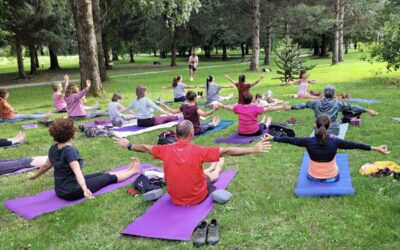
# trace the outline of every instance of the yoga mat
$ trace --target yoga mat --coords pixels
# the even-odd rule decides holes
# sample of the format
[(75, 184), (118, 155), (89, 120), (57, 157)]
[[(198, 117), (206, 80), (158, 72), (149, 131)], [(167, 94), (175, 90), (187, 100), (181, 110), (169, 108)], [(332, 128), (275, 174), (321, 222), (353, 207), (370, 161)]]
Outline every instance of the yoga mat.
[(217, 143), (234, 144), (248, 144), (260, 138), (266, 133), (269, 131), (266, 129), (265, 129), (262, 135), (254, 136), (244, 136), (240, 135), (237, 133), (235, 133), (225, 138), (218, 138), (214, 141)]
[[(339, 135), (337, 137), (344, 140), (349, 126), (349, 123), (342, 123), (344, 124), (340, 124), (339, 129)], [(309, 137), (314, 137), (315, 135), (315, 133), (314, 128), (313, 130)]]
[(133, 135), (141, 134), (143, 133), (152, 131), (165, 128), (170, 128), (176, 125), (181, 121), (183, 120), (183, 118), (179, 118), (178, 120), (171, 122), (150, 127), (140, 127), (136, 125), (132, 125), (124, 127), (114, 129), (113, 131), (115, 136), (120, 137), (125, 137)]
[(305, 153), (298, 178), (297, 187), (296, 185), (295, 192), (296, 196), (333, 196), (354, 195), (355, 191), (352, 185), (352, 180), (350, 175), (349, 160), (347, 154), (336, 154), (336, 160), (339, 170), (340, 177), (338, 182), (330, 183), (323, 183), (309, 180), (307, 177), (308, 175), (309, 161), (309, 157), (307, 153)]
[(16, 174), (18, 174), (26, 172), (40, 168), (38, 167), (28, 167), (30, 168), (26, 168), (20, 169), (14, 172), (6, 174), (0, 175), (0, 177), (3, 176), (8, 176)]
[(197, 136), (199, 136), (211, 134), (219, 131), (224, 129), (229, 126), (233, 124), (235, 122), (232, 120), (222, 120), (217, 127), (214, 128), (206, 131), (206, 132), (200, 135)]
[[(29, 196), (17, 198), (4, 202), (4, 207), (26, 219), (30, 220), (35, 218), (41, 215), (59, 210), (64, 207), (71, 206), (81, 203), (87, 199), (85, 198), (73, 201), (67, 201), (60, 198), (56, 196), (54, 189), (50, 189), (52, 190), (45, 191), (32, 196)], [(138, 175), (135, 175), (122, 182), (109, 185), (101, 189), (94, 194), (95, 196), (103, 194), (120, 188), (130, 184), (135, 180)], [(144, 171), (154, 167), (144, 163), (141, 167), (141, 171)], [(128, 166), (124, 166), (111, 171), (116, 171), (121, 170), (126, 168)]]
[(380, 103), (381, 101), (374, 99), (370, 99), (354, 98), (347, 98), (349, 99), (344, 99), (347, 101), (361, 103), (365, 104), (369, 104)]
[(400, 121), (400, 117), (393, 117), (392, 119), (397, 120), (395, 121)]
[(17, 147), (26, 143), (27, 142), (21, 142), (23, 143), (18, 143), (8, 146), (6, 146), (0, 147), (1, 149), (5, 149), (10, 148)]
[[(126, 228), (121, 234), (125, 235), (172, 240), (181, 240), (185, 241), (190, 240), (193, 232), (199, 222), (206, 218), (206, 217), (211, 211), (214, 204), (210, 197), (208, 197), (200, 204), (192, 206), (177, 206), (172, 203), (168, 194), (166, 194), (156, 202), (146, 212), (146, 213), (137, 219)], [(221, 173), (218, 180), (214, 185), (218, 189), (225, 189), (231, 181), (235, 175), (236, 171), (231, 170)]]

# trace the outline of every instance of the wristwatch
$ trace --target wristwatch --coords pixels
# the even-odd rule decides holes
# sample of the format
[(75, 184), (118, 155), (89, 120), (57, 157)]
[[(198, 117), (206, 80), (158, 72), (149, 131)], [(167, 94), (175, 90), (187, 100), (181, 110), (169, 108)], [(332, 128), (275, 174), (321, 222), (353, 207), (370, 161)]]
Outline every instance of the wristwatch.
[(128, 143), (127, 148), (130, 152), (132, 145), (131, 143)]

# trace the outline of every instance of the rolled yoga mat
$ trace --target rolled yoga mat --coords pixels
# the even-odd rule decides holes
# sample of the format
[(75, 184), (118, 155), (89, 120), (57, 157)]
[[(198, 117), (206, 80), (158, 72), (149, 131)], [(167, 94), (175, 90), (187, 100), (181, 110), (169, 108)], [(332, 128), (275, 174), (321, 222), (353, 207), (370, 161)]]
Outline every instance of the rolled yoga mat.
[(303, 159), (298, 179), (297, 185), (295, 191), (296, 196), (315, 196), (319, 197), (334, 196), (355, 195), (355, 190), (353, 187), (350, 172), (348, 154), (336, 154), (336, 160), (339, 171), (340, 176), (338, 182), (329, 183), (325, 183), (314, 181), (308, 180), (309, 157), (307, 153), (305, 153)]
[(212, 129), (208, 130), (202, 134), (198, 135), (199, 136), (211, 134), (219, 131), (222, 130), (231, 125), (235, 123), (234, 122), (233, 120), (224, 120), (220, 121), (219, 125), (216, 127)]
[(365, 104), (369, 104), (380, 103), (381, 101), (374, 99), (370, 99), (354, 98), (347, 98), (349, 99), (345, 99), (345, 101), (355, 102)]
[[(35, 218), (43, 214), (50, 213), (59, 210), (64, 207), (71, 206), (84, 202), (87, 199), (85, 198), (73, 201), (67, 201), (60, 198), (56, 196), (54, 189), (50, 189), (52, 190), (45, 191), (32, 196), (29, 196), (17, 198), (4, 202), (4, 207), (26, 219), (30, 220)], [(130, 184), (137, 178), (138, 174), (133, 176), (122, 182), (109, 185), (101, 189), (93, 194), (95, 196), (103, 194), (120, 188)], [(141, 172), (155, 167), (146, 164), (141, 164)], [(128, 166), (124, 166), (119, 168), (111, 170), (112, 171), (124, 170)]]
[[(344, 140), (348, 129), (349, 127), (349, 123), (342, 123), (344, 124), (340, 124), (339, 129), (339, 135), (337, 137)], [(314, 137), (315, 135), (315, 133), (314, 128), (313, 130), (309, 137)]]
[[(146, 213), (137, 219), (126, 228), (121, 234), (132, 236), (140, 236), (150, 238), (154, 238), (170, 240), (178, 240), (185, 241), (190, 240), (193, 232), (199, 222), (206, 218), (213, 208), (214, 204), (209, 195), (202, 203), (192, 206), (177, 206), (172, 203), (169, 195), (166, 194), (151, 206), (146, 212)], [(230, 170), (221, 173), (217, 182), (213, 184), (217, 189), (225, 189), (229, 184), (236, 174), (236, 171)]]
[(244, 136), (240, 135), (237, 133), (235, 133), (225, 138), (218, 138), (214, 141), (217, 143), (234, 144), (248, 144), (260, 138), (266, 133), (269, 131), (266, 128), (263, 133), (263, 134), (256, 136)]

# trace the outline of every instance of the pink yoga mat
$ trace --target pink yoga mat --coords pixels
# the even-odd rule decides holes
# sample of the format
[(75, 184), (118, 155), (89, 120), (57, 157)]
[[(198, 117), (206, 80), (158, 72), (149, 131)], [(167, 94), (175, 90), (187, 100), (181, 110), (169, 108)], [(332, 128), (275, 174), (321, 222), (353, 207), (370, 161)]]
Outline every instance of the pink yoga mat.
[[(212, 209), (214, 204), (210, 197), (207, 197), (206, 200), (199, 204), (194, 206), (177, 206), (172, 203), (168, 194), (166, 194), (156, 202), (147, 210), (145, 214), (137, 219), (126, 228), (121, 234), (125, 235), (172, 240), (180, 240), (185, 241), (190, 240), (193, 232), (199, 222), (206, 218)], [(221, 173), (219, 179), (214, 185), (218, 189), (225, 189), (236, 174), (236, 171), (231, 170)]]
[[(54, 189), (46, 191), (37, 194), (33, 196), (29, 196), (17, 198), (4, 202), (4, 207), (26, 219), (30, 220), (35, 218), (41, 215), (59, 210), (64, 207), (75, 205), (84, 202), (87, 198), (83, 198), (75, 201), (67, 201), (60, 198), (56, 196)], [(109, 185), (101, 189), (94, 194), (95, 196), (103, 194), (120, 188), (130, 184), (136, 179), (138, 175), (135, 175), (130, 178), (122, 182)], [(155, 167), (144, 163), (141, 167), (141, 172)], [(126, 166), (111, 170), (116, 171), (121, 170), (128, 167)]]

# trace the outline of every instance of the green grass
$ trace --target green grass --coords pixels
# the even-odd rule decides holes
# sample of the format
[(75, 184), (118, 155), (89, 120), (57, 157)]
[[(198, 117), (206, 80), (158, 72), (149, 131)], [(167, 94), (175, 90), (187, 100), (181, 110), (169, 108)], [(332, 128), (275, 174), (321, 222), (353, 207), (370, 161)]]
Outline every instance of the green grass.
[[(392, 182), (392, 177), (378, 178), (361, 176), (358, 172), (359, 167), (366, 162), (381, 160), (392, 160), (400, 164), (399, 123), (391, 120), (391, 116), (400, 116), (399, 84), (395, 82), (400, 76), (400, 72), (374, 76), (375, 71), (384, 71), (384, 65), (361, 62), (357, 53), (350, 53), (340, 65), (330, 66), (330, 59), (313, 59), (309, 63), (319, 65), (310, 72), (311, 78), (321, 83), (309, 87), (314, 90), (322, 90), (325, 84), (334, 84), (339, 92), (345, 92), (354, 97), (380, 99), (382, 103), (365, 106), (379, 111), (380, 115), (374, 118), (363, 114), (363, 127), (351, 127), (347, 134), (347, 139), (378, 145), (387, 144), (393, 153), (387, 157), (370, 152), (356, 151), (348, 152), (356, 196), (321, 199), (315, 198), (296, 198), (293, 193), (304, 149), (282, 144), (274, 144), (271, 152), (265, 154), (226, 158), (226, 168), (240, 171), (228, 188), (234, 195), (232, 200), (225, 205), (217, 205), (207, 219), (217, 218), (221, 226), (222, 240), (216, 247), (223, 249), (277, 249), (335, 249), (340, 248), (355, 249), (399, 249), (400, 225), (396, 221), (400, 211), (399, 183)], [(91, 249), (95, 248), (110, 249), (185, 249), (191, 246), (191, 242), (176, 242), (130, 237), (121, 237), (118, 233), (133, 220), (143, 214), (151, 205), (128, 195), (125, 187), (92, 200), (45, 215), (31, 221), (27, 221), (0, 207), (0, 249)], [(85, 160), (85, 173), (109, 170), (127, 163), (132, 155), (138, 156), (142, 161), (161, 166), (160, 162), (152, 159), (148, 155), (132, 153), (115, 147), (109, 138), (90, 139), (79, 135), (74, 143)], [(115, 91), (121, 92), (124, 98), (123, 103), (128, 104), (134, 97), (134, 87), (140, 83), (148, 86), (151, 99), (161, 97), (167, 100), (172, 98), (172, 93), (161, 89), (162, 85), (170, 84), (171, 78), (177, 74), (188, 75), (184, 61), (180, 61), (181, 66), (176, 71), (145, 75), (118, 77), (105, 84), (107, 98), (97, 100), (104, 108)], [(27, 181), (26, 174), (0, 178), (0, 202), (24, 195), (31, 195), (52, 188), (53, 183), (52, 172), (35, 181)], [(51, 88), (43, 86), (11, 89), (10, 103), (21, 113), (52, 110)], [(52, 142), (45, 128), (40, 128), (26, 131), (29, 144), (18, 147), (0, 151), (0, 159), (40, 155), (45, 155)], [(249, 81), (256, 80), (261, 73), (248, 73), (246, 64), (236, 64), (238, 60), (231, 60), (227, 66), (199, 69), (195, 84), (204, 84), (208, 75), (214, 75), (219, 83), (227, 84), (224, 73), (236, 78), (239, 73), (246, 73)], [(294, 128), (298, 136), (306, 136), (310, 133), (314, 119), (312, 110), (281, 112), (270, 113), (275, 121), (286, 121), (291, 115), (301, 122)], [(252, 93), (274, 91), (274, 96), (295, 103), (301, 102), (283, 95), (296, 92), (296, 86), (282, 87), (277, 80), (271, 80), (276, 74), (267, 73), (265, 81), (253, 89)], [(197, 138), (194, 142), (203, 145), (215, 145), (214, 138), (230, 135), (235, 131), (237, 123), (220, 132)], [(0, 124), (1, 137), (11, 137), (21, 129), (22, 122), (13, 124)], [(155, 144), (158, 131), (128, 138), (133, 142)], [(138, 73), (147, 69), (117, 69), (110, 74)], [(216, 114), (225, 119), (238, 119), (233, 114), (219, 110)], [(209, 66), (223, 64), (219, 61), (203, 63)], [(225, 95), (234, 90), (224, 90)], [(95, 99), (89, 98), (89, 103), (94, 103)]]

